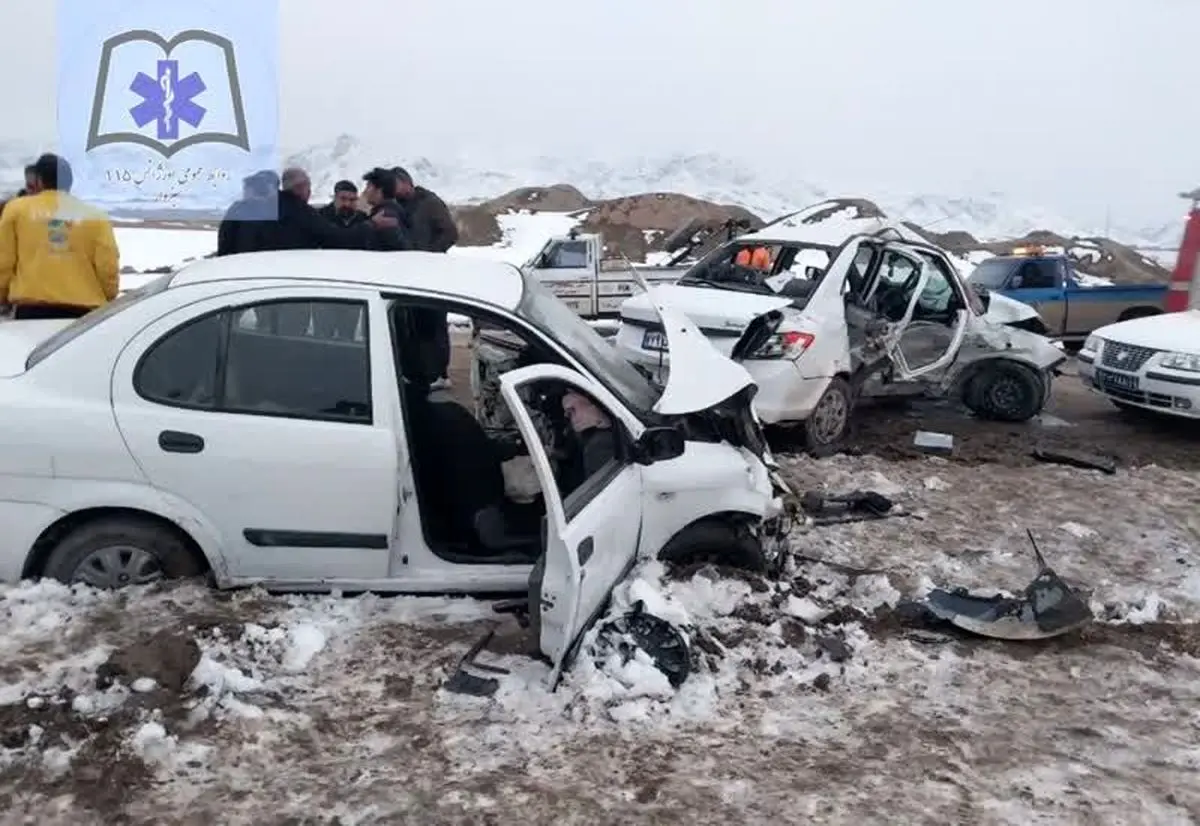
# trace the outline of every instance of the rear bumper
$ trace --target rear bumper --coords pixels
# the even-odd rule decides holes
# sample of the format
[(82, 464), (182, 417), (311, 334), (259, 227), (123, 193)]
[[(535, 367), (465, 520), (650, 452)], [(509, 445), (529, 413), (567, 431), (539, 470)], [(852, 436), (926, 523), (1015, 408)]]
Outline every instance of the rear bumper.
[(1137, 379), (1137, 388), (1118, 387), (1097, 377), (1097, 369), (1092, 357), (1081, 353), (1078, 362), (1078, 374), (1083, 384), (1094, 392), (1111, 400), (1164, 414), (1200, 420), (1200, 374), (1188, 374), (1181, 371), (1165, 371), (1152, 366), (1144, 368), (1137, 373), (1109, 372)]

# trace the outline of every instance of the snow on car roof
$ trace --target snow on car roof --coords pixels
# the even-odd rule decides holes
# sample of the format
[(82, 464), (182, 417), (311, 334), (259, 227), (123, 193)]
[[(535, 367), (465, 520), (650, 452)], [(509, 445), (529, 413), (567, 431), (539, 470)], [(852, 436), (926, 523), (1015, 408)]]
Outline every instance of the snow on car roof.
[(893, 229), (905, 240), (916, 243), (929, 244), (922, 236), (901, 222), (885, 218), (862, 216), (856, 207), (850, 206), (830, 210), (831, 202), (826, 202), (805, 209), (780, 219), (754, 233), (742, 237), (748, 239), (777, 242), (808, 244), (838, 247), (850, 237), (859, 234), (873, 234), (885, 229)]
[(345, 250), (289, 250), (245, 254), (206, 259), (188, 264), (175, 274), (169, 286), (224, 281), (266, 279), (308, 281), (329, 281), (377, 286), (383, 288), (428, 290), (457, 295), (508, 309), (515, 308), (524, 292), (521, 272), (513, 265), (503, 262), (422, 252), (388, 252)]

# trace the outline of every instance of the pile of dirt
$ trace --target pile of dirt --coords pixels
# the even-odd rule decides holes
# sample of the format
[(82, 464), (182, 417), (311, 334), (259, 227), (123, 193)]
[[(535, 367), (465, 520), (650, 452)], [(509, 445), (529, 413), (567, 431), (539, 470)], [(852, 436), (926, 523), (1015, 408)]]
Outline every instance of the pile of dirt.
[(481, 246), (496, 243), (502, 236), (497, 216), (520, 211), (573, 213), (581, 220), (579, 231), (601, 233), (605, 240), (605, 256), (624, 255), (635, 261), (644, 261), (648, 253), (662, 250), (664, 238), (689, 221), (698, 221), (700, 226), (717, 227), (729, 219), (747, 220), (754, 229), (763, 225), (762, 219), (741, 207), (716, 203), (677, 193), (648, 193), (607, 200), (592, 200), (575, 187), (565, 184), (559, 184), (547, 187), (525, 187), (477, 204), (452, 207), (460, 233), (460, 246)]

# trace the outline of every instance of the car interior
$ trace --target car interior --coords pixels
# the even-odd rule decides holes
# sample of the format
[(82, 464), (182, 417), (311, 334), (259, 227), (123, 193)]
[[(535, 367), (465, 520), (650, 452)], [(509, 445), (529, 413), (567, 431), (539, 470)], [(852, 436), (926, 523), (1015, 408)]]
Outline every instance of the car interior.
[[(506, 340), (518, 342), (510, 358), (489, 367), (482, 388), (482, 410), (473, 411), (446, 391), (432, 391), (435, 355), (428, 322), (446, 309), (396, 300), (389, 311), (400, 393), (422, 523), (430, 548), (442, 558), (462, 564), (531, 564), (543, 550), (545, 503), (541, 492), (524, 502), (510, 494), (505, 472), (506, 464), (529, 452), (495, 384), (500, 374), (522, 366), (560, 361), (493, 319), (471, 317), (471, 330), (503, 333)], [(539, 431), (542, 443), (553, 465), (560, 495), (566, 499), (586, 482), (589, 455), (607, 449), (594, 432), (579, 433), (570, 420), (571, 400), (580, 393), (559, 382), (545, 381), (525, 387), (524, 402)], [(618, 458), (627, 440), (611, 438), (610, 458)], [(615, 423), (605, 425), (619, 435)]]
[(709, 258), (696, 264), (678, 283), (685, 286), (717, 286), (768, 295), (773, 295), (791, 298), (793, 308), (803, 309), (823, 277), (834, 248), (816, 244), (766, 244), (771, 253), (771, 265), (764, 269), (739, 263), (739, 253), (764, 245), (747, 242), (728, 245), (719, 249)]

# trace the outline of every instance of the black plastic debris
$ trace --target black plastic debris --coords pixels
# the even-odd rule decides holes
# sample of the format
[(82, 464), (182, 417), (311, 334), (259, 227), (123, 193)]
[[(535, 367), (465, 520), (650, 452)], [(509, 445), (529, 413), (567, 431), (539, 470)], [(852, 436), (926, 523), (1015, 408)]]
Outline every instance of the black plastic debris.
[(915, 516), (909, 512), (896, 510), (891, 499), (877, 492), (856, 490), (845, 494), (832, 494), (814, 490), (803, 493), (800, 499), (800, 506), (804, 513), (817, 525), (827, 525), (879, 519)]
[(1087, 470), (1098, 470), (1109, 475), (1115, 474), (1117, 466), (1116, 461), (1111, 457), (1075, 450), (1039, 447), (1035, 447), (1031, 452), (1032, 457), (1041, 462), (1064, 465)]
[(1060, 578), (1046, 563), (1031, 532), (1027, 531), (1039, 567), (1038, 574), (1019, 597), (992, 596), (983, 597), (970, 594), (964, 589), (945, 590), (936, 589), (927, 596), (924, 605), (933, 616), (969, 632), (987, 637), (1010, 640), (1031, 640), (1052, 638), (1072, 632), (1089, 623), (1094, 617), (1086, 601)]
[(603, 625), (599, 630), (597, 651), (598, 659), (615, 650), (624, 664), (632, 661), (638, 650), (645, 652), (658, 670), (664, 674), (673, 688), (681, 686), (691, 672), (691, 654), (688, 644), (680, 630), (667, 621), (645, 611), (644, 603), (640, 600), (633, 605), (632, 610)]
[(460, 661), (455, 673), (444, 683), (443, 688), (452, 693), (476, 697), (489, 697), (495, 694), (499, 687), (499, 680), (493, 677), (485, 677), (470, 672), (469, 668), (487, 673), (504, 675), (511, 672), (506, 669), (477, 662), (476, 658), (492, 639), (496, 630), (494, 626), (487, 631), (483, 637), (472, 646)]

